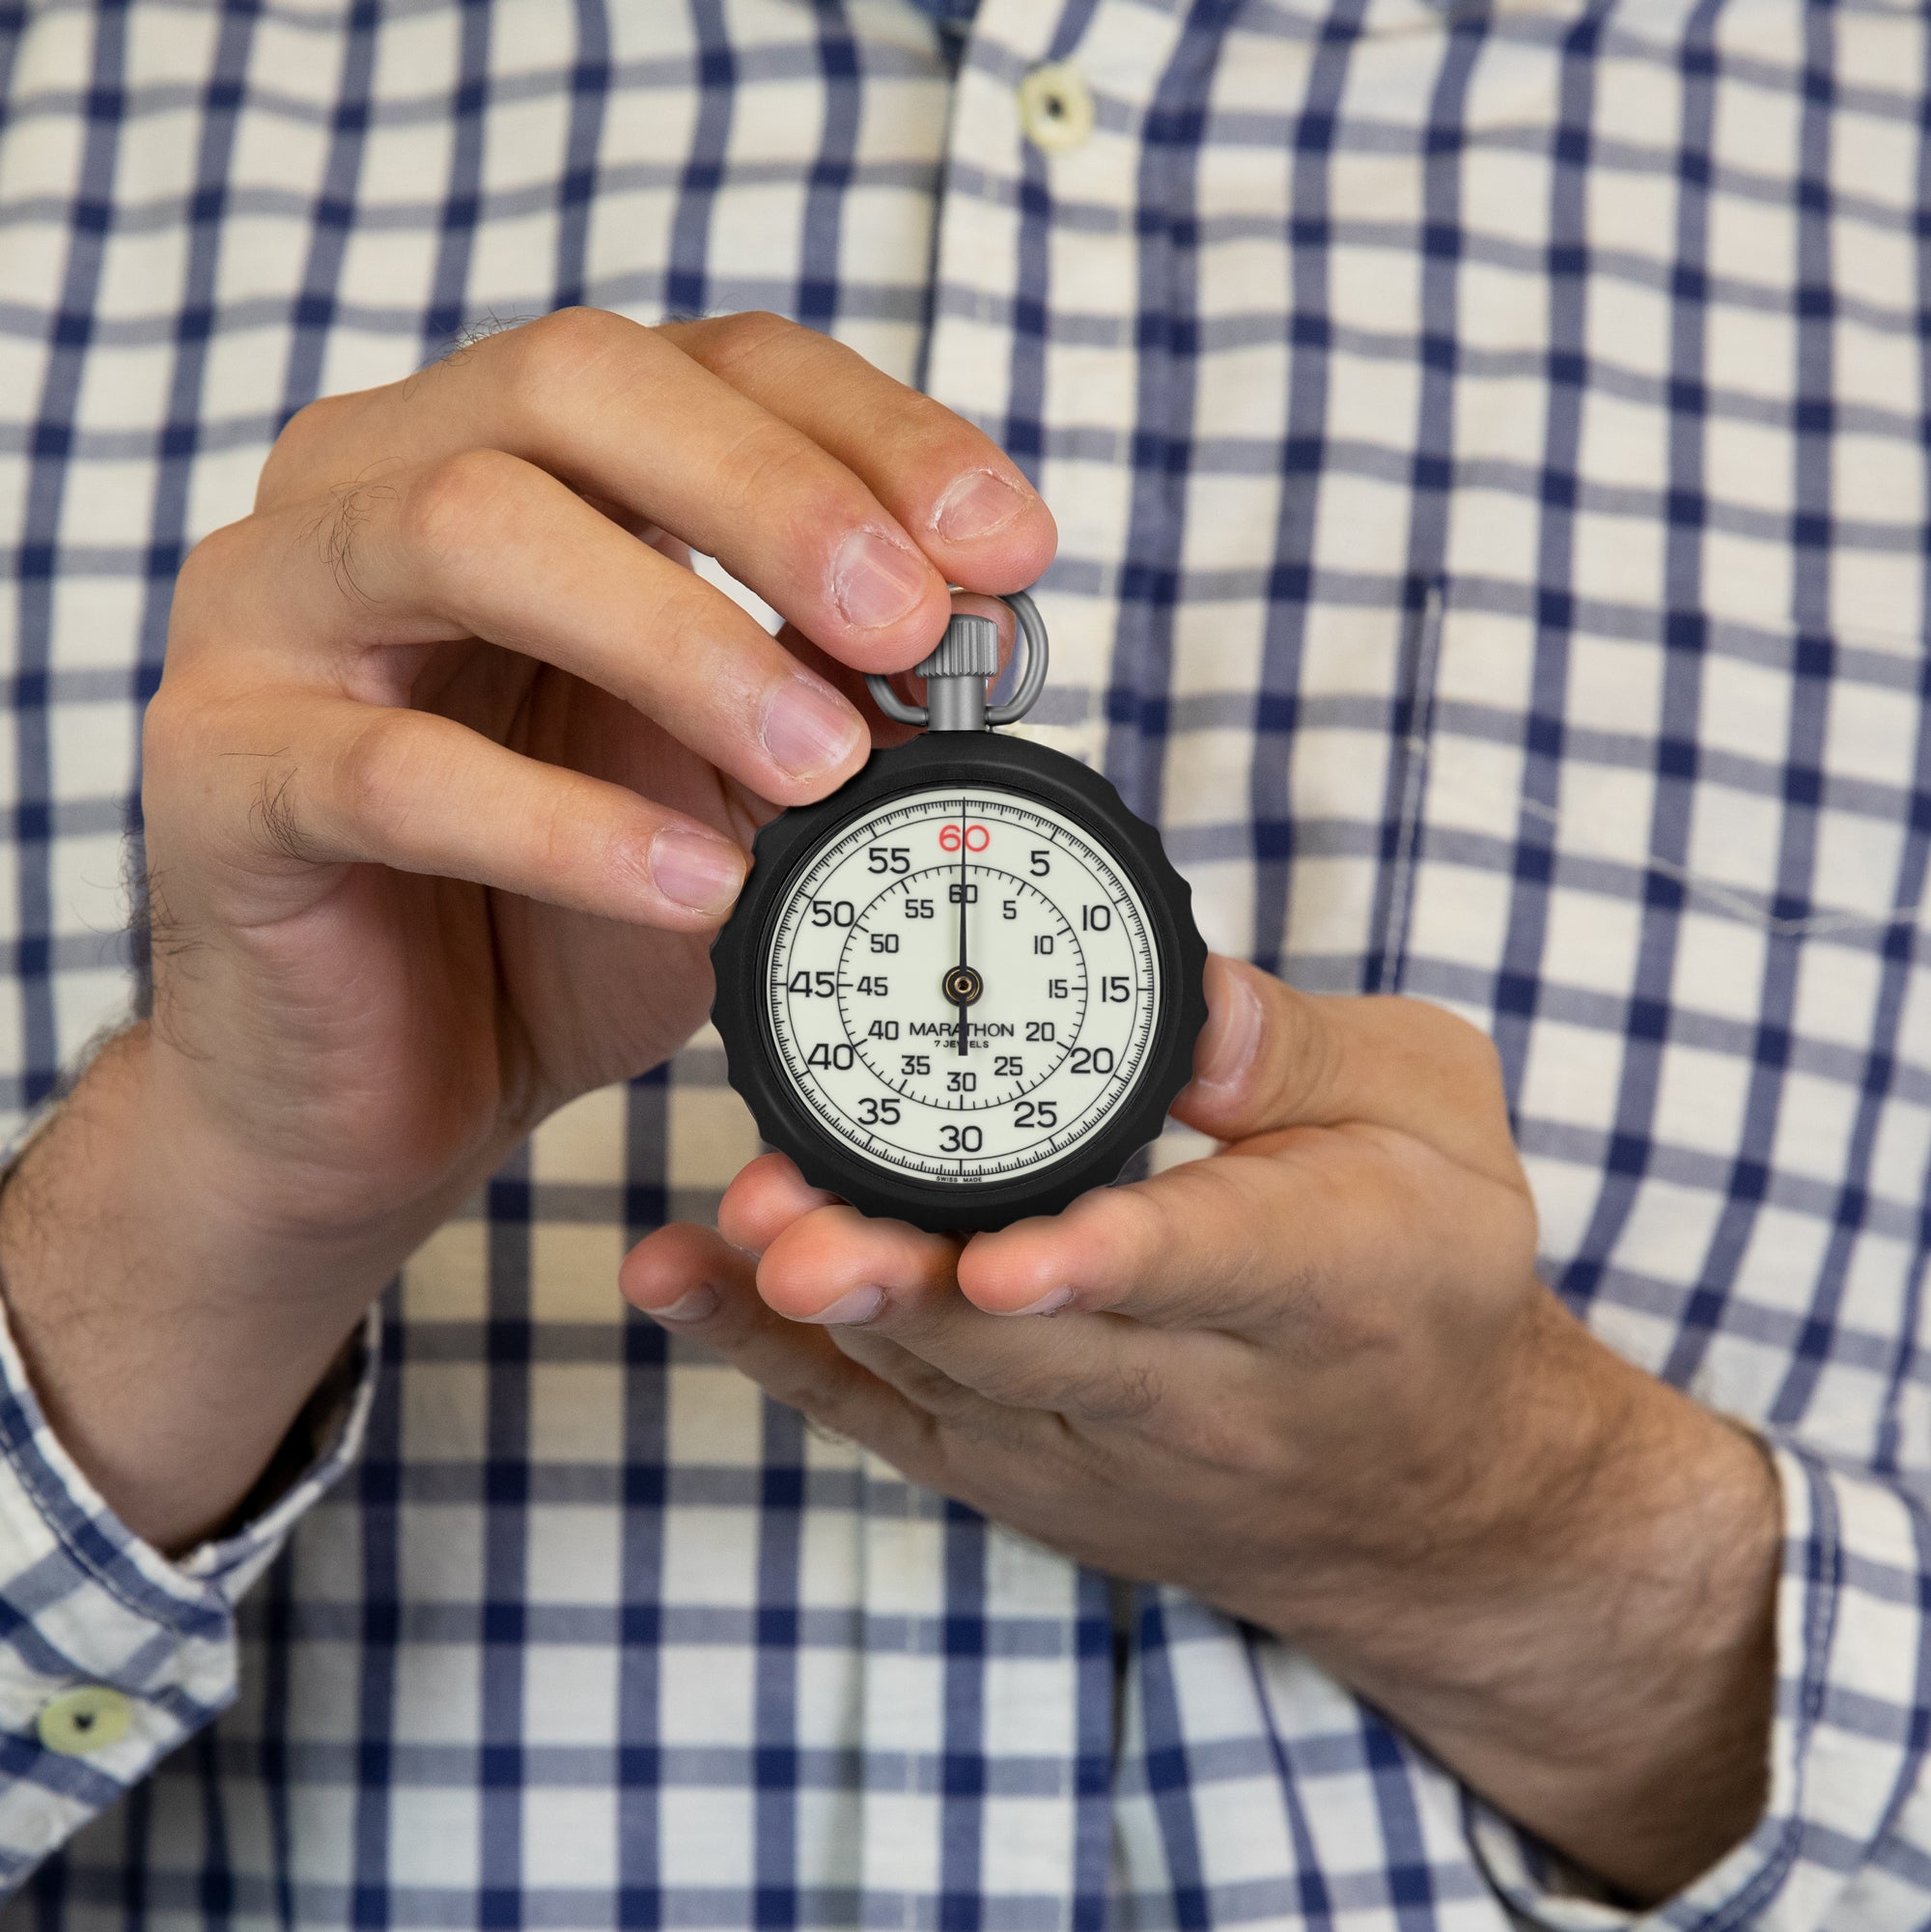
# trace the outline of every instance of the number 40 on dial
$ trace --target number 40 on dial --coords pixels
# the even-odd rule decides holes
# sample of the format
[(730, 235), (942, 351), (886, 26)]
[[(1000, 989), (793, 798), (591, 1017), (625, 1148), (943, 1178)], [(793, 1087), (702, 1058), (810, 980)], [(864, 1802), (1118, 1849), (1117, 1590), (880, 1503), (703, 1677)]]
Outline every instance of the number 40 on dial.
[(831, 799), (777, 818), (759, 837), (751, 882), (715, 949), (718, 1019), (734, 1081), (751, 1104), (765, 1137), (793, 1156), (807, 1178), (868, 1210), (937, 1228), (983, 1228), (1062, 1206), (1087, 1188), (1114, 1179), (1128, 1156), (1153, 1135), (1187, 1075), (1205, 1008), (1199, 984), (1205, 958), (1187, 894), (1151, 830), (1092, 771), (1044, 746), (970, 728), (937, 730), (879, 754)]

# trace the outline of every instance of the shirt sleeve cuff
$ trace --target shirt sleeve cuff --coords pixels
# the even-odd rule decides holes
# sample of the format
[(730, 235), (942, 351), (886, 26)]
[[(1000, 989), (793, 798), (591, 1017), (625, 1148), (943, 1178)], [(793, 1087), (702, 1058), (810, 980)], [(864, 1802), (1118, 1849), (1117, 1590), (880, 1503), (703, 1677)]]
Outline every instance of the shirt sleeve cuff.
[(1872, 1861), (1923, 1772), (1928, 1699), (1926, 1582), (1931, 1576), (1931, 1540), (1922, 1504), (1899, 1489), (1786, 1443), (1773, 1443), (1786, 1511), (1784, 1551), (1777, 1609), (1777, 1682), (1767, 1808), (1751, 1835), (1685, 1890), (1646, 1911), (1621, 1910), (1599, 1886), (1563, 1865), (1504, 1817), (1470, 1797), (1469, 1833), (1477, 1858), (1519, 1923), (1554, 1932), (1607, 1932), (1607, 1927), (1661, 1932), (1821, 1932), (1846, 1890)]
[(339, 1375), (329, 1378), (292, 1431), (292, 1443), (309, 1446), (306, 1464), (276, 1491), (258, 1490), (246, 1518), (180, 1559), (170, 1560), (120, 1523), (53, 1434), (27, 1379), (14, 1338), (0, 1310), (0, 1890), (10, 1889), (76, 1829), (148, 1776), (157, 1763), (234, 1700), (237, 1687), (236, 1604), (280, 1550), (291, 1528), (354, 1460), (363, 1434), (378, 1366), (378, 1319), (372, 1311)]

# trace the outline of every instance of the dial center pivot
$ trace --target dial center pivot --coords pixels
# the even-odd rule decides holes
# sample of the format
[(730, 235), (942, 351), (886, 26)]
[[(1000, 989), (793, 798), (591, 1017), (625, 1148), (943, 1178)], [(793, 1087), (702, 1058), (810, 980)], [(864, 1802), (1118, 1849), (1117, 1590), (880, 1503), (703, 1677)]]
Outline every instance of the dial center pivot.
[(981, 997), (984, 988), (982, 976), (977, 969), (969, 966), (957, 966), (947, 969), (942, 984), (945, 1000), (950, 1004), (961, 1006), (972, 1004)]
[(999, 653), (995, 624), (974, 611), (956, 611), (941, 646), (917, 667), (928, 702), (912, 708), (880, 678), (871, 687), (886, 715), (927, 727), (918, 739), (875, 752), (863, 770), (828, 798), (778, 816), (758, 832), (755, 868), (714, 948), (717, 1023), (733, 1082), (749, 1102), (764, 1138), (792, 1157), (808, 1180), (869, 1213), (945, 1232), (982, 1230), (1062, 1209), (1085, 1190), (1112, 1182), (1130, 1153), (1150, 1141), (1191, 1069), (1192, 1049), (1206, 1018), (1200, 983), (1206, 952), (1189, 912), (1188, 890), (1161, 851), (1158, 837), (1098, 774), (1055, 750), (990, 729), (1022, 714), (1046, 677), (1047, 637), (1029, 600), (1007, 598), (1020, 630), (1012, 701), (987, 702)]

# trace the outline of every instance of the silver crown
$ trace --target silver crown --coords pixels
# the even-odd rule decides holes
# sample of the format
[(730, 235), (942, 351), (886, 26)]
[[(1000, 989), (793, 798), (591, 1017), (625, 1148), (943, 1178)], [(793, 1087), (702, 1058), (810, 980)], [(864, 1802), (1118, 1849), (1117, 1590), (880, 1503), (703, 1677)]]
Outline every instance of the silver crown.
[(983, 615), (961, 613), (951, 616), (944, 636), (933, 653), (915, 666), (915, 673), (923, 678), (947, 677), (991, 677), (999, 668), (999, 632), (995, 621)]
[(976, 613), (953, 614), (941, 643), (913, 669), (926, 680), (926, 705), (912, 705), (896, 693), (889, 677), (867, 673), (866, 686), (882, 714), (893, 720), (938, 732), (974, 731), (1010, 724), (1025, 714), (1040, 696), (1048, 672), (1049, 651), (1045, 627), (1028, 594), (1017, 591), (1000, 599), (1014, 612), (1021, 667), (1012, 695), (1000, 705), (988, 706), (986, 681), (999, 669), (999, 629), (994, 619)]

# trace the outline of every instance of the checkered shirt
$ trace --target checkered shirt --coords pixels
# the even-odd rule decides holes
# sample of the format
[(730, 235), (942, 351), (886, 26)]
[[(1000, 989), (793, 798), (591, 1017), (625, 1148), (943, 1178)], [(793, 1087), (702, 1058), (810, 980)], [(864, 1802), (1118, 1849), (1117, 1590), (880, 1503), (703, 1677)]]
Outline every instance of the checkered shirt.
[[(241, 514), (278, 426), (312, 396), (401, 378), (471, 323), (588, 300), (642, 318), (768, 306), (832, 333), (987, 428), (1036, 478), (1064, 536), (1043, 591), (1057, 678), (1029, 732), (1101, 769), (1163, 830), (1213, 942), (1318, 990), (1396, 990), (1454, 1007), (1495, 1035), (1542, 1218), (1547, 1278), (1610, 1345), (1774, 1442), (1788, 1501), (1772, 1801), (1753, 1835), (1645, 1926), (1883, 1932), (1931, 1923), (1929, 1377), (1920, 1344), (1931, 1147), (1930, 678), (1931, 23), (1918, 6), (1749, 0), (10, 0), (0, 6), (1, 1102), (22, 1122), (129, 993), (120, 858), (175, 570), (200, 534)], [(707, 1032), (664, 1069), (565, 1109), (411, 1262), (378, 1316), (373, 1371), (296, 1487), (243, 1533), (171, 1564), (118, 1525), (62, 1449), (0, 1340), (0, 1857), (18, 1927), (846, 1927), (1042, 1932), (1264, 1926), (1401, 1932), (1632, 1923), (1300, 1654), (1167, 1588), (1120, 1589), (824, 1440), (708, 1355), (621, 1309), (612, 1277), (627, 1242), (668, 1217), (706, 1218), (755, 1140)], [(1087, 138), (1034, 145), (1016, 90), (1043, 60), (1071, 61), (1097, 107)], [(129, 1699), (126, 1735), (86, 1750), (50, 1720), (80, 1684)]]

